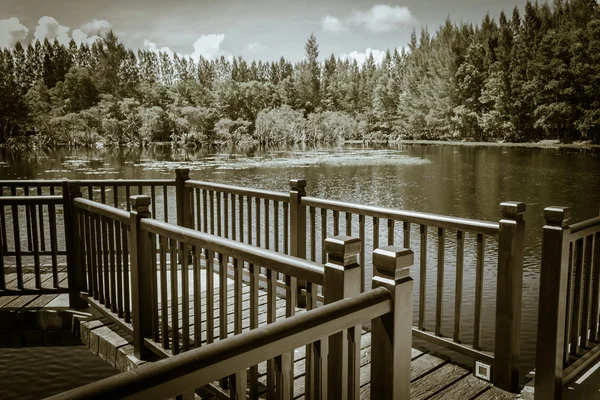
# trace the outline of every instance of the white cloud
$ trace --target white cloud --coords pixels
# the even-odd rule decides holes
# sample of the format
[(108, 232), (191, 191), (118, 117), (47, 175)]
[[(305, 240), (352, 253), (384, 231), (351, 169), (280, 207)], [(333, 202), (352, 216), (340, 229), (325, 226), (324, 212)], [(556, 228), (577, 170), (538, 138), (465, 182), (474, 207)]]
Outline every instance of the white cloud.
[(20, 19), (13, 17), (8, 19), (0, 20), (0, 49), (7, 47), (13, 47), (17, 42), (22, 41), (26, 38), (29, 31), (29, 29), (20, 23)]
[(63, 26), (58, 23), (57, 20), (52, 17), (44, 16), (39, 19), (38, 24), (35, 31), (34, 36), (37, 40), (42, 41), (46, 38), (50, 41), (57, 39), (59, 43), (66, 45), (69, 43), (70, 39), (69, 34), (68, 36), (69, 27)]
[(225, 34), (209, 34), (200, 36), (193, 45), (195, 51), (190, 56), (194, 61), (198, 62), (201, 56), (208, 60), (213, 60), (224, 56), (228, 59), (232, 57), (231, 53), (221, 49), (221, 44), (225, 38)]
[(393, 6), (382, 4), (377, 4), (367, 10), (355, 11), (343, 20), (333, 16), (327, 15), (322, 20), (322, 26), (324, 30), (335, 32), (339, 32), (346, 29), (348, 25), (363, 27), (372, 32), (382, 32), (394, 30), (402, 26), (407, 26), (416, 24), (417, 20), (412, 14), (408, 7)]
[(412, 14), (408, 7), (393, 6), (387, 5), (379, 4), (366, 11), (355, 11), (350, 19), (350, 23), (364, 27), (373, 32), (380, 32), (389, 31), (398, 28), (398, 27), (412, 24), (417, 21)]
[(112, 25), (108, 21), (104, 20), (99, 20), (93, 19), (93, 20), (81, 26), (80, 29), (81, 31), (89, 36), (101, 36), (107, 33), (112, 29)]
[(147, 50), (157, 53), (161, 52), (164, 53), (168, 54), (170, 58), (173, 58), (175, 53), (168, 47), (164, 47), (158, 48), (157, 44), (153, 42), (148, 40), (144, 40), (144, 48)]
[(362, 67), (372, 53), (375, 62), (378, 66), (382, 63), (385, 57), (385, 51), (374, 49), (368, 48), (363, 52), (353, 51), (350, 53), (344, 53), (339, 55), (339, 58), (343, 60), (348, 60), (352, 63), (355, 59), (359, 67)]
[(341, 31), (346, 30), (346, 28), (341, 20), (333, 16), (327, 15), (322, 20), (322, 26), (324, 30), (336, 33)]
[(259, 53), (264, 51), (267, 50), (267, 47), (257, 42), (253, 42), (251, 43), (250, 43), (245, 46), (245, 50), (249, 52), (255, 53)]

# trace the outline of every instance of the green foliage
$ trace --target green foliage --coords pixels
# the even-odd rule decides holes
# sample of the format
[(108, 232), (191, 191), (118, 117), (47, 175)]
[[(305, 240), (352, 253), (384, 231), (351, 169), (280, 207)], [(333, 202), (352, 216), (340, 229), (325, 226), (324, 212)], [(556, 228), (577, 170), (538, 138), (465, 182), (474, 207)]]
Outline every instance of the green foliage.
[(71, 43), (67, 46), (47, 40), (0, 50), (0, 144), (12, 146), (96, 145), (103, 144), (143, 146), (153, 141), (167, 141), (184, 146), (207, 146), (227, 144), (256, 143), (263, 145), (314, 141), (329, 142), (351, 139), (419, 138), (493, 141), (582, 140), (600, 141), (600, 10), (595, 0), (555, 0), (552, 4), (527, 2), (522, 18), (516, 6), (510, 16), (502, 12), (497, 22), (487, 14), (478, 26), (448, 20), (433, 34), (426, 29), (413, 31), (407, 50), (388, 51), (379, 65), (370, 53), (363, 66), (352, 60), (338, 58), (333, 54), (320, 61), (318, 41), (312, 33), (305, 44), (305, 59), (293, 64), (285, 59), (249, 62), (240, 57), (196, 60), (147, 50), (129, 51), (111, 31), (92, 45)]

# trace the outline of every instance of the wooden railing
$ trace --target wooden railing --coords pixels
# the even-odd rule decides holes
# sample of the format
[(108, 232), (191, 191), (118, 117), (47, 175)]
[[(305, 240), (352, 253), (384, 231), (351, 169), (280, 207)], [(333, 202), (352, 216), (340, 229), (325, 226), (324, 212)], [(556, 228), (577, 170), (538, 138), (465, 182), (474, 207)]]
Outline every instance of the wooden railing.
[[(247, 369), (265, 360), (274, 360), (276, 379), (268, 383), (267, 390), (272, 390), (273, 399), (293, 399), (293, 382), (284, 369), (285, 361), (299, 347), (307, 345), (305, 398), (313, 399), (328, 398), (333, 399), (360, 398), (360, 324), (372, 320), (370, 399), (405, 399), (410, 397), (412, 293), (412, 279), (408, 276), (414, 257), (410, 250), (392, 247), (376, 250), (376, 275), (373, 279), (373, 289), (362, 294), (354, 284), (355, 293), (342, 288), (350, 297), (336, 300), (327, 305), (273, 323), (148, 365), (51, 397), (53, 399), (165, 398), (181, 395), (185, 398), (193, 398), (195, 389), (219, 379), (232, 376), (229, 397), (233, 399), (246, 399)], [(358, 240), (346, 237), (339, 237), (326, 241), (331, 260), (325, 267), (324, 280), (339, 278), (350, 272), (357, 277), (356, 252), (353, 260), (345, 250), (353, 251), (361, 244)]]
[[(325, 260), (324, 238), (344, 232), (347, 236), (357, 236), (363, 244), (359, 251), (359, 262), (362, 267), (359, 279), (364, 290), (365, 269), (372, 264), (372, 252), (383, 243), (390, 245), (400, 241), (404, 247), (413, 249), (419, 257), (419, 301), (416, 326), (412, 329), (415, 336), (466, 355), (474, 359), (494, 366), (494, 383), (505, 389), (515, 391), (518, 387), (519, 346), (524, 242), (524, 203), (506, 202), (500, 205), (502, 219), (498, 222), (492, 222), (425, 213), (397, 210), (305, 196), (305, 180), (290, 180), (290, 192), (273, 192), (191, 180), (188, 170), (179, 170), (178, 175), (181, 198), (181, 224), (205, 232), (317, 262)], [(492, 353), (481, 350), (481, 329), (486, 243), (491, 240), (497, 240), (497, 267), (493, 268), (497, 277), (496, 292), (495, 343)], [(473, 246), (475, 255), (475, 292), (473, 310), (473, 334), (471, 343), (465, 343), (461, 336), (464, 258), (466, 245)], [(448, 338), (443, 335), (444, 289), (448, 270), (455, 273), (454, 303), (452, 333)], [(432, 257), (428, 243), (433, 240), (437, 242), (435, 254), (436, 289), (435, 302), (427, 302), (428, 273)], [(435, 325), (428, 327), (424, 316), (431, 307), (428, 303), (433, 304), (435, 311)], [(449, 241), (456, 249), (456, 260), (448, 260), (445, 251)]]
[(542, 256), (538, 319), (538, 330), (535, 381), (535, 392), (536, 398), (560, 399), (563, 387), (571, 382), (577, 375), (597, 361), (600, 355), (599, 316), (600, 286), (600, 216), (582, 222), (569, 225), (570, 209), (566, 207), (549, 207), (544, 210), (546, 224), (543, 229)]

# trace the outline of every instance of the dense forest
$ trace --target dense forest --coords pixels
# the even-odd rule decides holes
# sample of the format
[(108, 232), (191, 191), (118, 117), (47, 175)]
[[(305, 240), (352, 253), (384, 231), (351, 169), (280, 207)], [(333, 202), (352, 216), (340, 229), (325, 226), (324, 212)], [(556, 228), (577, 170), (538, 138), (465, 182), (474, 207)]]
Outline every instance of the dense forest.
[(497, 21), (487, 16), (477, 25), (447, 21), (433, 35), (426, 29), (413, 33), (407, 51), (388, 51), (379, 65), (371, 55), (363, 65), (333, 55), (321, 61), (316, 38), (312, 33), (305, 45), (306, 58), (294, 64), (283, 58), (273, 62), (249, 62), (239, 57), (195, 60), (147, 50), (131, 51), (111, 31), (92, 45), (39, 41), (0, 50), (0, 144), (11, 146), (93, 145), (98, 144), (143, 145), (157, 140), (191, 146), (223, 144), (273, 144), (351, 139), (388, 139), (409, 138), (488, 141), (589, 140), (600, 143), (600, 8), (596, 0), (555, 0), (550, 4), (527, 3), (522, 17), (517, 7), (509, 17), (503, 12)]

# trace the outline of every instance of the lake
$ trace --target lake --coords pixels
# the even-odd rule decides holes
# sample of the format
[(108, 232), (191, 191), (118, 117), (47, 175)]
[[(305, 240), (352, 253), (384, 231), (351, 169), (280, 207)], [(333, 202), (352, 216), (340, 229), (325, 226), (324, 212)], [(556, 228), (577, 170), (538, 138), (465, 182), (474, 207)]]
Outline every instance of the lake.
[[(598, 215), (600, 202), (600, 149), (584, 149), (441, 145), (378, 145), (346, 144), (338, 146), (305, 146), (271, 149), (243, 149), (186, 151), (165, 146), (158, 146), (146, 150), (133, 148), (69, 149), (63, 148), (50, 151), (24, 152), (0, 151), (0, 179), (62, 179), (174, 178), (174, 168), (189, 167), (193, 179), (280, 191), (289, 191), (289, 179), (306, 179), (309, 196), (401, 209), (496, 221), (500, 220), (499, 205), (502, 201), (521, 201), (527, 203), (522, 326), (522, 373), (532, 370), (534, 362), (542, 226), (544, 207), (556, 205), (572, 207), (572, 223)], [(495, 287), (494, 262), (487, 259), (494, 256), (495, 243), (487, 245), (482, 328), (482, 346), (487, 350), (493, 346)], [(473, 252), (467, 239), (463, 302), (463, 339), (466, 344), (472, 338), (472, 313), (474, 293)], [(450, 304), (445, 307), (442, 332), (449, 337), (452, 332), (454, 278), (447, 269), (444, 294)], [(435, 285), (431, 284), (431, 294), (428, 287), (428, 304), (434, 305)], [(427, 312), (428, 327), (433, 329), (434, 312)], [(455, 259), (450, 247), (446, 252), (448, 263)], [(435, 255), (435, 234), (428, 241)], [(429, 276), (434, 284), (435, 266), (433, 262)]]

